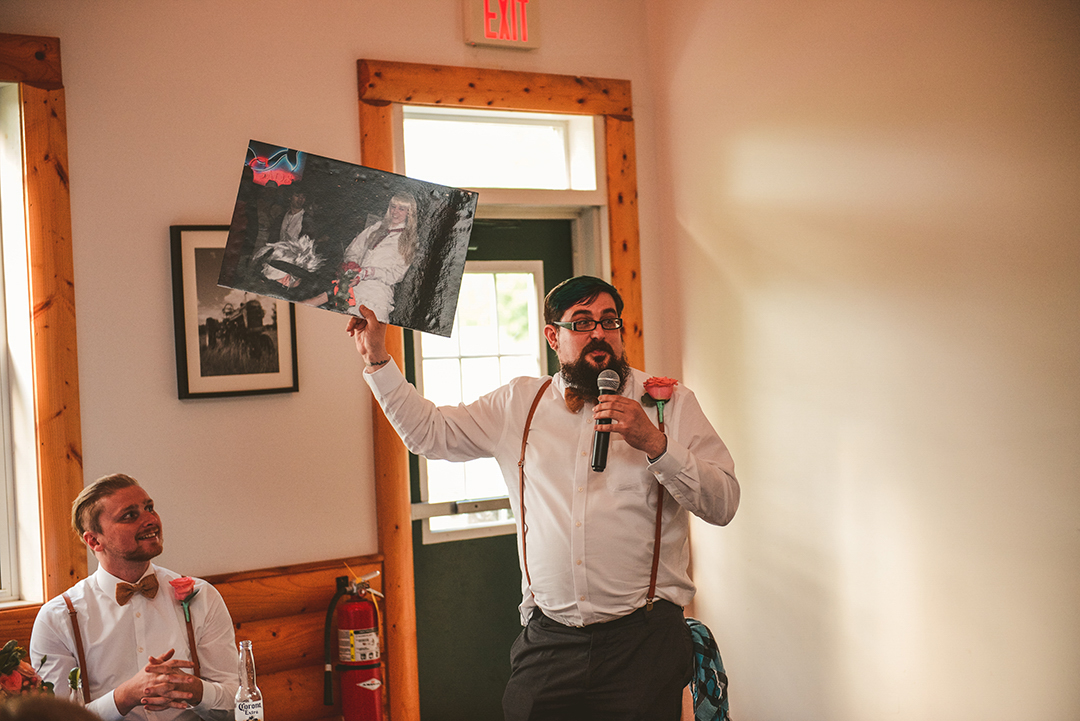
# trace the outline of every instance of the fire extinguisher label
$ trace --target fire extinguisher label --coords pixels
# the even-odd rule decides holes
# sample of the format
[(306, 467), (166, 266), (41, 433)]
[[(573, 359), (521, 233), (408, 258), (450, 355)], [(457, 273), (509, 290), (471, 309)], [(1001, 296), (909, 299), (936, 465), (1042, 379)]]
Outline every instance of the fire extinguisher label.
[(372, 678), (356, 685), (360, 687), (370, 691), (375, 691), (379, 689), (382, 684), (380, 679), (376, 678)]
[(378, 660), (380, 656), (378, 636), (374, 629), (351, 630), (342, 628), (339, 632), (339, 657), (341, 662), (361, 662)]

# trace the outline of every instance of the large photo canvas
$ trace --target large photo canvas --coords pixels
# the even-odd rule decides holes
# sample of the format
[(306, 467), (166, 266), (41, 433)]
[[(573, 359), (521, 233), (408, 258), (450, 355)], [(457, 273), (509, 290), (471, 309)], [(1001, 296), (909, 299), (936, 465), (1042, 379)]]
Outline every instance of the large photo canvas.
[(371, 308), (381, 322), (450, 337), (477, 200), (475, 192), (430, 183), (305, 152), (252, 140), (248, 146), (218, 282), (222, 286), (356, 316), (360, 304)]

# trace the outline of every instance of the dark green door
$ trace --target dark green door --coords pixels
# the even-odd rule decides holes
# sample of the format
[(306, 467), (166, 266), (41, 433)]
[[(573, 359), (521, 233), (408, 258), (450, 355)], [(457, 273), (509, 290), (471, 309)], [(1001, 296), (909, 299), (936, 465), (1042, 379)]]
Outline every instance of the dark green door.
[[(503, 717), (501, 703), (502, 693), (509, 676), (509, 649), (521, 628), (518, 607), (520, 600), (520, 579), (515, 536), (510, 535), (423, 545), (420, 521), (413, 523), (414, 560), (421, 718), (425, 721), (500, 721)], [(543, 260), (545, 293), (572, 274), (571, 220), (476, 220), (472, 232), (467, 260)], [(420, 501), (418, 461), (411, 458), (412, 502)], [(406, 334), (406, 366), (413, 381), (411, 334)], [(557, 359), (549, 352), (549, 373), (557, 370)]]

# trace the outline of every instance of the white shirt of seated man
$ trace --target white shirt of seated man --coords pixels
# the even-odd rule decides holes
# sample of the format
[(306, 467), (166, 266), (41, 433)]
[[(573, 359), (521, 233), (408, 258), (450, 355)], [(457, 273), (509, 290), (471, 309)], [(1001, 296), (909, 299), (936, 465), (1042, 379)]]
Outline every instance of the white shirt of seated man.
[[(183, 610), (168, 582), (180, 576), (150, 562), (163, 552), (162, 523), (151, 498), (141, 486), (134, 485), (119, 489), (99, 501), (98, 530), (86, 529), (82, 537), (97, 559), (99, 570), (68, 591), (78, 615), (92, 700), (87, 707), (106, 721), (124, 719), (230, 719), (237, 685), (235, 635), (232, 620), (216, 588), (196, 578), (196, 595), (190, 605), (198, 650), (202, 679), (193, 675)], [(30, 647), (31, 660), (46, 681), (52, 681), (58, 691), (68, 687), (67, 675), (78, 663), (73, 646), (73, 631), (62, 596), (45, 603), (35, 622)], [(116, 587), (121, 581), (134, 584), (152, 573), (158, 577), (159, 589), (153, 600), (136, 592), (122, 607), (116, 600)]]

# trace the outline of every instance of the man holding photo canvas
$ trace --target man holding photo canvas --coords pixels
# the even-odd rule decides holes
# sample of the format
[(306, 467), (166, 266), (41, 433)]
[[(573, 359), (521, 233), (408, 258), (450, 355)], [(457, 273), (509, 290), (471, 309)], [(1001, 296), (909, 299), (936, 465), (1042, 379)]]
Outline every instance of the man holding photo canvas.
[[(525, 627), (511, 650), (511, 676), (502, 701), (508, 721), (627, 719), (678, 721), (683, 689), (690, 680), (693, 650), (682, 610), (696, 590), (688, 575), (689, 551), (687, 532), (690, 512), (712, 524), (727, 525), (738, 507), (740, 493), (730, 454), (702, 411), (693, 393), (679, 385), (667, 400), (662, 425), (656, 405), (642, 406), (648, 376), (628, 366), (623, 352), (622, 299), (615, 287), (597, 278), (578, 276), (558, 285), (545, 299), (545, 337), (562, 365), (555, 378), (519, 378), (466, 406), (436, 407), (407, 383), (385, 349), (385, 327), (367, 307), (347, 327), (366, 365), (364, 378), (408, 449), (427, 458), (460, 461), (493, 456), (501, 466), (518, 526), (523, 598), (520, 608)], [(589, 461), (595, 437), (610, 433), (610, 449), (600, 471)], [(603, 371), (614, 371), (614, 389), (601, 395), (597, 383)]]

